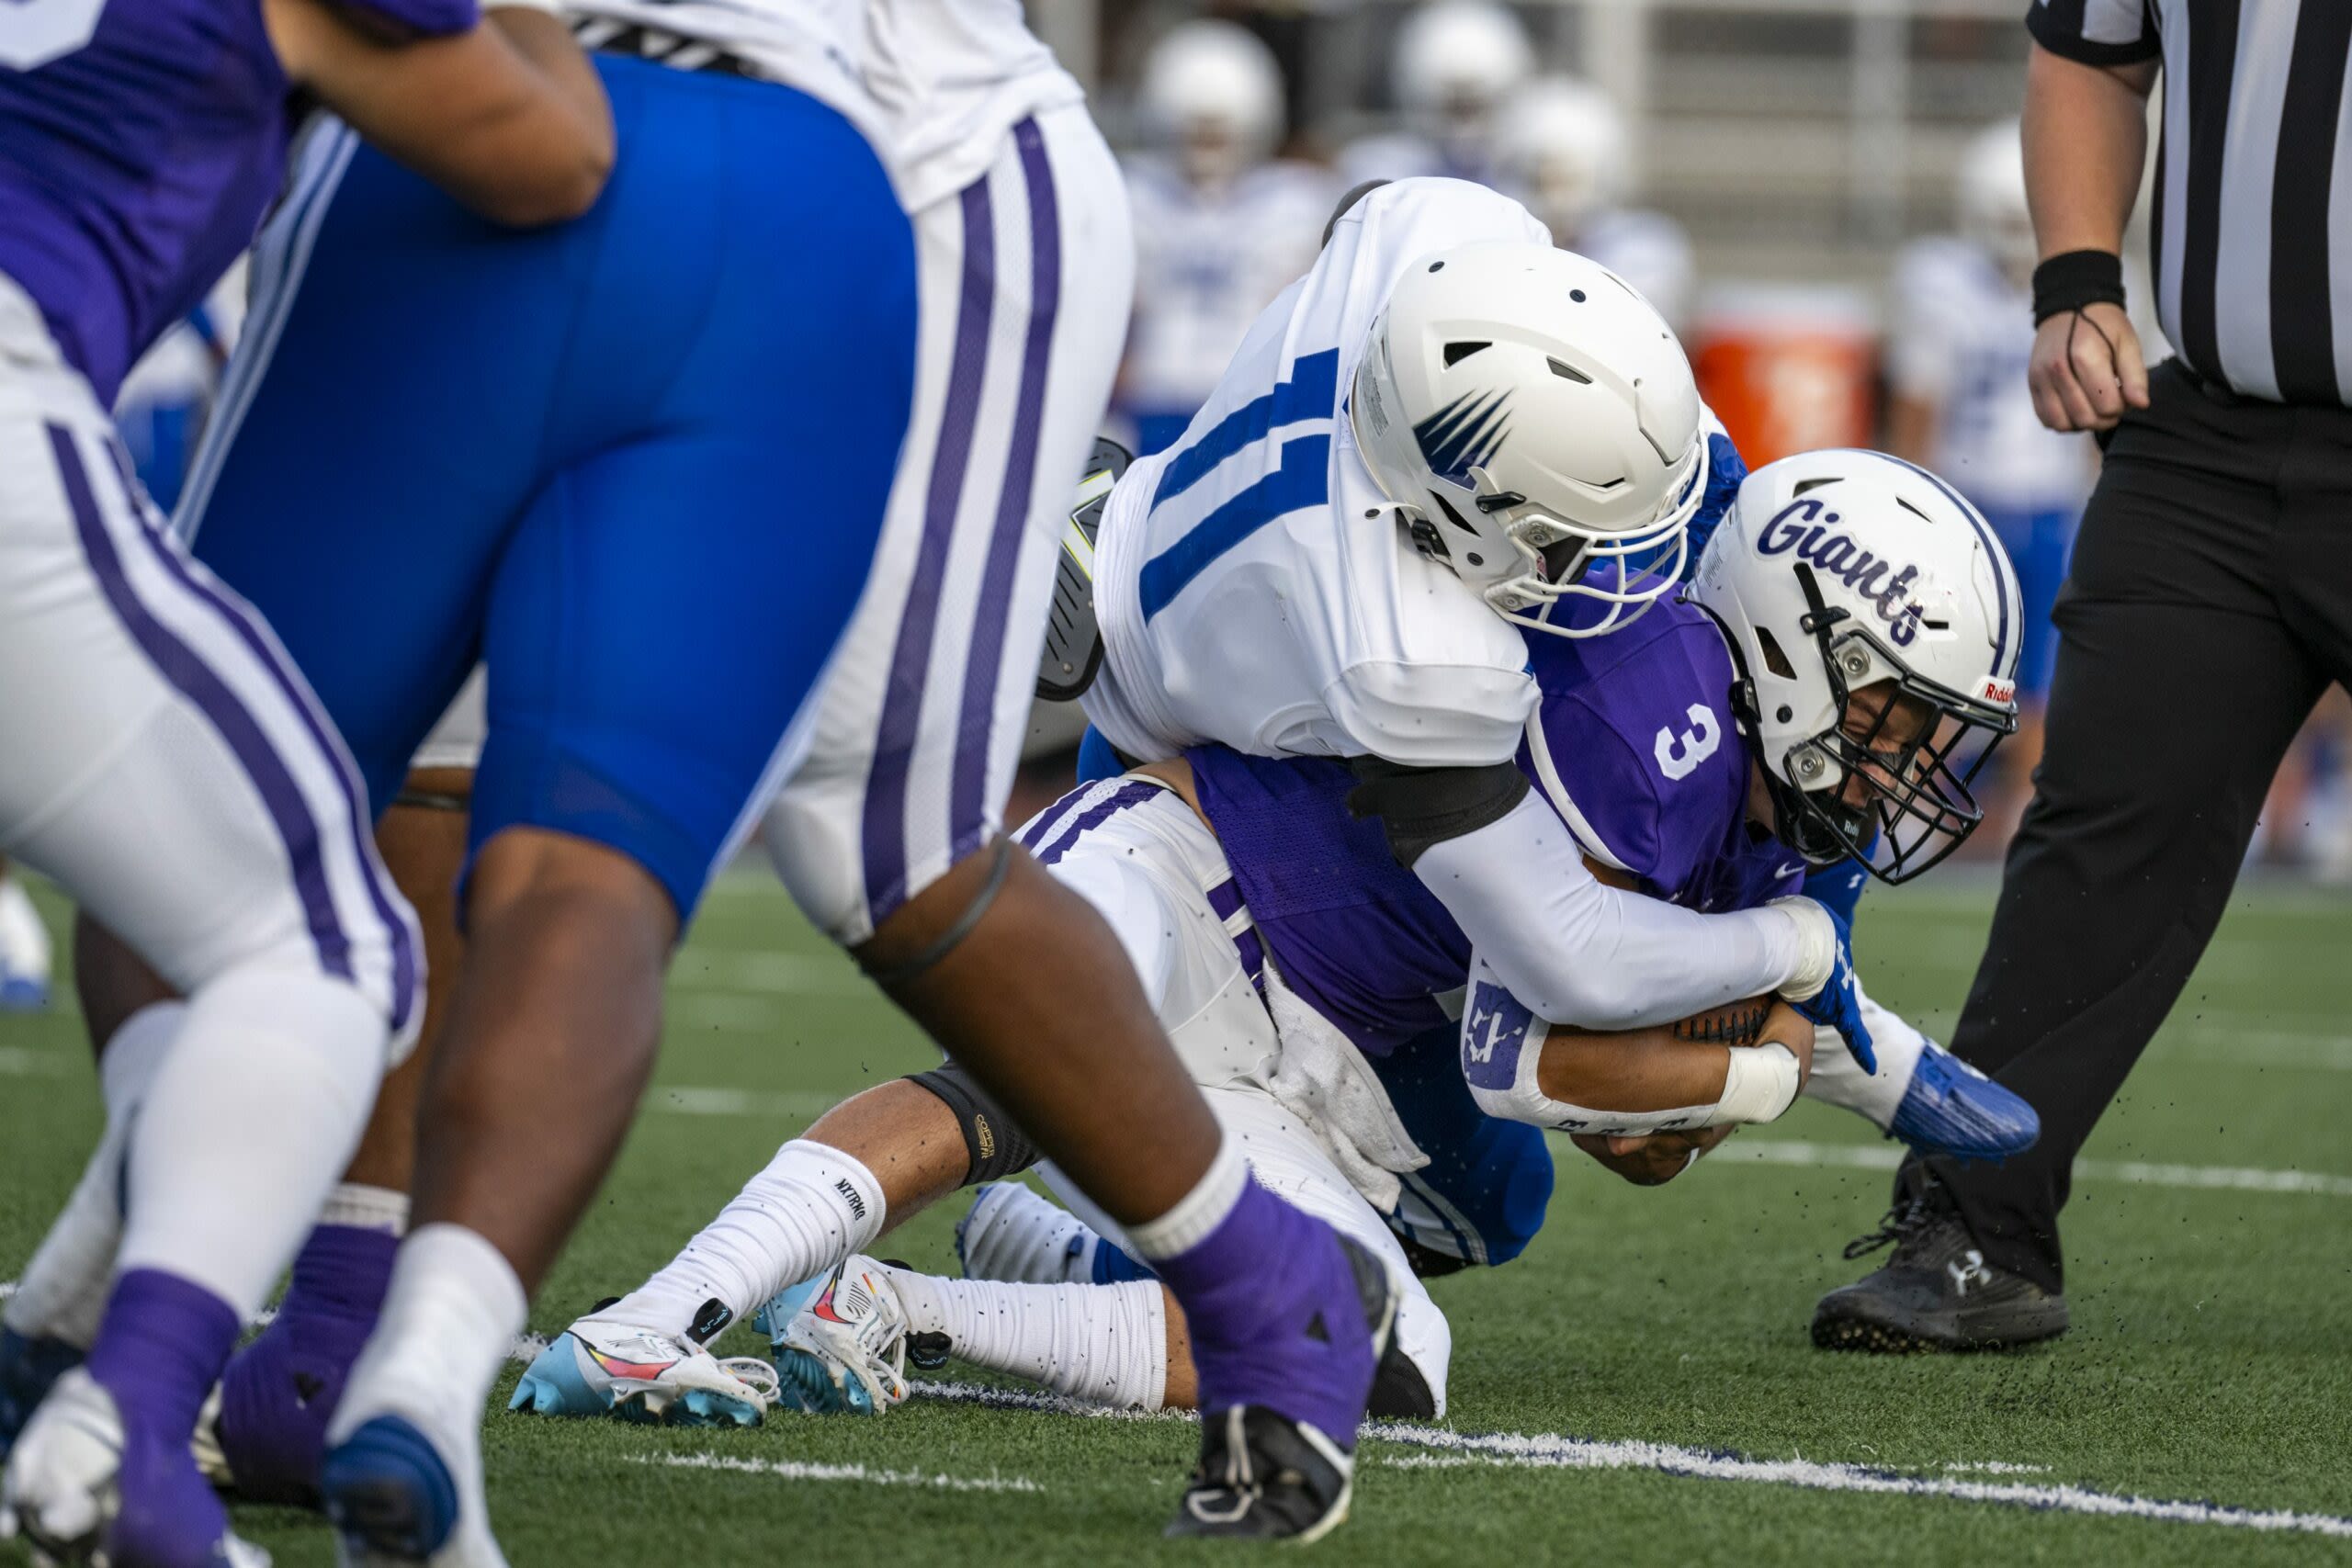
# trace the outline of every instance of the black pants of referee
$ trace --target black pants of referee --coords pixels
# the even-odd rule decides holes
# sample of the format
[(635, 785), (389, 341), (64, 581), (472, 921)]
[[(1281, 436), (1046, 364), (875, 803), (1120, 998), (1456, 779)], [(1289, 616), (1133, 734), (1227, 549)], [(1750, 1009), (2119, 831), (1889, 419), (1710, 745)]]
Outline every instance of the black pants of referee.
[[(2220, 919), (2278, 762), (2327, 685), (2352, 677), (2352, 410), (2287, 407), (2235, 398), (2170, 362), (2152, 375), (2152, 408), (2129, 414), (2112, 437), (2054, 615), (2061, 637), (2035, 795), (2007, 856), (1995, 922), (1951, 1048), (2032, 1103), (2042, 1119), (2039, 1145), (2001, 1167), (1928, 1163), (1990, 1261), (2054, 1290), (2064, 1287), (2058, 1226), (2075, 1156), (2174, 1003)], [(1899, 1193), (1923, 1187), (1917, 1165), (1902, 1173)]]

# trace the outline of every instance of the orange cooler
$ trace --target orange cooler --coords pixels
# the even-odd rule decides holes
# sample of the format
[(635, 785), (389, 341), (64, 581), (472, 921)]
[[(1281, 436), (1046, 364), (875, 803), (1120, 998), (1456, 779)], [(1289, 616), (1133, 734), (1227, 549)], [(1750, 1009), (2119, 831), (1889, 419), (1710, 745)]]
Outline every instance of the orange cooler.
[(1736, 285), (1713, 289), (1702, 301), (1697, 329), (1689, 336), (1700, 392), (1723, 422), (1751, 468), (1797, 452), (1826, 446), (1871, 446), (1875, 429), (1872, 382), (1876, 333), (1871, 300), (1861, 291), (1830, 287)]

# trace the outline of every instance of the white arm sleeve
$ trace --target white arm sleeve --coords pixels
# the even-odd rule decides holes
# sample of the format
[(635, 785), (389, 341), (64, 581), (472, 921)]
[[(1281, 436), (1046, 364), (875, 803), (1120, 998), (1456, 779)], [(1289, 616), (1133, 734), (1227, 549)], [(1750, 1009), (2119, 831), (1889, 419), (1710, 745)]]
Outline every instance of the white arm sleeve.
[(1930, 1043), (1917, 1028), (1871, 998), (1856, 977), (1861, 1021), (1870, 1032), (1878, 1062), (1877, 1073), (1865, 1072), (1853, 1057), (1838, 1031), (1817, 1026), (1812, 1072), (1803, 1095), (1857, 1112), (1883, 1132), (1891, 1124), (1907, 1089), (1920, 1057)]
[(1460, 1036), (1461, 1065), (1475, 1103), (1487, 1115), (1569, 1133), (1634, 1136), (1729, 1123), (1770, 1122), (1785, 1111), (1798, 1095), (1800, 1069), (1794, 1052), (1778, 1042), (1729, 1049), (1726, 1077), (1719, 1099), (1712, 1103), (1639, 1110), (1589, 1108), (1549, 1097), (1541, 1087), (1541, 1064), (1553, 1025), (1531, 1012), (1498, 983), (1492, 967), (1479, 954), (1475, 959)]
[(1430, 846), (1414, 863), (1415, 873), (1446, 907), (1500, 983), (1543, 1019), (1612, 1032), (1671, 1021), (1730, 1001), (1777, 992), (1809, 967), (1808, 931), (1797, 913), (1777, 907), (1705, 916), (1645, 896), (1610, 888), (1590, 875), (1577, 840), (1553, 809), (1532, 793), (1498, 821)]

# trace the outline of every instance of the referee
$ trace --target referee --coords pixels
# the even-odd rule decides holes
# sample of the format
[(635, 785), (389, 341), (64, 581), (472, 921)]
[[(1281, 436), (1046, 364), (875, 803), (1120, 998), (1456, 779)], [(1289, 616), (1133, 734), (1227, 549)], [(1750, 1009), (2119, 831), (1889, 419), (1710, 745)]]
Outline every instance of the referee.
[[(2043, 1129), (2037, 1147), (1998, 1168), (1914, 1161), (1902, 1171), (1886, 1228), (1849, 1247), (1849, 1258), (1894, 1243), (1878, 1271), (1822, 1299), (1812, 1326), (1816, 1345), (1850, 1350), (2013, 1346), (2060, 1335), (2067, 1325), (2059, 1225), (2075, 1156), (2171, 1008), (2221, 917), (2277, 765), (2317, 699), (2352, 671), (2352, 141), (2345, 97), (2352, 0), (2038, 0), (2031, 11), (2023, 149), (2039, 254), (2030, 390), (2038, 414), (2054, 430), (2098, 432), (2107, 457), (2054, 615), (2061, 637), (2036, 794), (2009, 854), (1990, 935), (1952, 1048), (2037, 1107)], [(2125, 310), (2118, 252), (2143, 170), (2147, 95), (2162, 82), (2161, 134), (2153, 201), (2157, 314), (2178, 355), (2148, 371)]]

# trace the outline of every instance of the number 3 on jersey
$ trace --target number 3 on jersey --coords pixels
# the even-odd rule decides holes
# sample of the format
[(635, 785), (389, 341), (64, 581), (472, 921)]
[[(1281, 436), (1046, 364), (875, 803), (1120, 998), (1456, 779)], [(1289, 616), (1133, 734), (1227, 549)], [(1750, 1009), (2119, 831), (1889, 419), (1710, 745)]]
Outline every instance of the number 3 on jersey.
[(26, 72), (85, 47), (90, 41), (107, 0), (0, 0), (0, 66)]
[(1722, 737), (1719, 722), (1709, 708), (1693, 703), (1685, 710), (1692, 727), (1677, 736), (1670, 727), (1661, 728), (1657, 734), (1654, 750), (1658, 765), (1667, 778), (1678, 781), (1688, 776), (1718, 749)]

